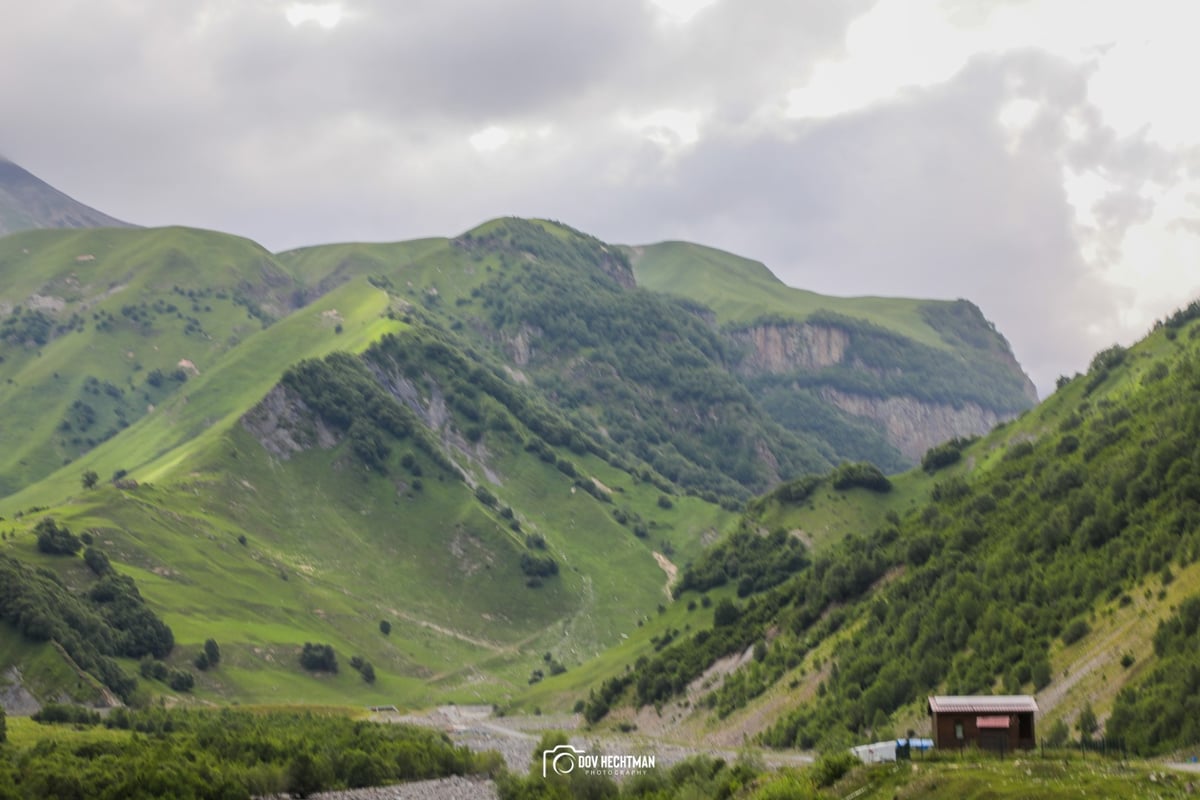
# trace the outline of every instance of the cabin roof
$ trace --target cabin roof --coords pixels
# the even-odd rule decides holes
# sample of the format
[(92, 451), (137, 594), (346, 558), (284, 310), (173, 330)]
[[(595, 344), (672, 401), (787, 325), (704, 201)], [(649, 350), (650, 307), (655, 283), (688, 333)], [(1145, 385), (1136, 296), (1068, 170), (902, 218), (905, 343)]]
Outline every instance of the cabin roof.
[(984, 695), (980, 696), (929, 696), (928, 703), (930, 713), (956, 713), (999, 714), (1037, 712), (1038, 708), (1033, 696), (1023, 695), (999, 696)]

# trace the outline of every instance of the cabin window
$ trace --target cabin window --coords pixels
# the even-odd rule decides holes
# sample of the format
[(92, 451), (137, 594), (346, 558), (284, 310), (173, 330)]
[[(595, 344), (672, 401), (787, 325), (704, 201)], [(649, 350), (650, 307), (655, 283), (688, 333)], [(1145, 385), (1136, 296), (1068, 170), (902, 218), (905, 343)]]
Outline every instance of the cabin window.
[(954, 728), (955, 734), (955, 738), (960, 741), (964, 739), (964, 730), (962, 722), (956, 722)]

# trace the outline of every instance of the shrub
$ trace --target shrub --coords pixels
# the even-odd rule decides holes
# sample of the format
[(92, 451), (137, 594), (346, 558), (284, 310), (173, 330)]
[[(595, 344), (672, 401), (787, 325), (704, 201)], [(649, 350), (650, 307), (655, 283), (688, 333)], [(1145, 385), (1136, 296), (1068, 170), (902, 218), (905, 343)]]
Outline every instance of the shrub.
[(104, 553), (97, 548), (93, 547), (87, 547), (84, 553), (84, 560), (86, 564), (93, 573), (98, 576), (103, 576), (111, 572), (111, 566), (107, 557)]
[(184, 670), (172, 670), (169, 675), (167, 682), (171, 689), (180, 692), (190, 692), (194, 686), (195, 680), (193, 675), (190, 671)]
[(852, 769), (862, 763), (853, 753), (843, 752), (824, 755), (818, 759), (812, 768), (812, 776), (814, 781), (819, 787), (824, 788), (831, 786), (839, 780)]
[(497, 498), (485, 487), (481, 484), (476, 488), (474, 493), (476, 498), (484, 505), (490, 507), (494, 507), (497, 502)]
[(1063, 747), (1067, 743), (1070, 733), (1069, 728), (1063, 719), (1058, 719), (1050, 728), (1045, 740), (1045, 745), (1055, 748)]
[(305, 642), (300, 658), (300, 663), (303, 668), (310, 671), (320, 671), (337, 673), (338, 669), (335, 652), (330, 644), (316, 644)]
[(73, 555), (81, 549), (82, 543), (65, 525), (59, 526), (52, 517), (46, 517), (39, 521), (35, 528), (37, 535), (37, 546), (40, 552), (53, 555)]
[(1090, 627), (1086, 621), (1082, 619), (1076, 619), (1065, 628), (1061, 636), (1062, 641), (1066, 645), (1070, 645), (1086, 636), (1090, 631)]
[(520, 559), (520, 567), (523, 573), (532, 578), (544, 578), (553, 576), (558, 574), (558, 566), (555, 560), (549, 556), (539, 556), (529, 553), (523, 553)]
[(736, 604), (728, 598), (724, 598), (719, 601), (714, 609), (714, 627), (723, 627), (730, 626), (736, 623), (740, 617), (741, 613)]
[(32, 720), (41, 724), (98, 725), (101, 720), (100, 714), (81, 706), (53, 703), (48, 703), (37, 712), (31, 716)]
[(921, 464), (922, 468), (926, 473), (930, 474), (958, 462), (961, 458), (961, 453), (963, 449), (979, 437), (955, 437), (941, 444), (929, 449), (922, 458)]
[(382, 634), (386, 636), (390, 634), (392, 627), (391, 623), (387, 620), (381, 620), (379, 623), (379, 629)]
[(867, 462), (856, 462), (841, 465), (833, 472), (832, 479), (833, 487), (838, 490), (844, 490), (855, 487), (859, 487), (880, 493), (885, 493), (890, 491), (892, 487), (891, 483), (877, 467)]

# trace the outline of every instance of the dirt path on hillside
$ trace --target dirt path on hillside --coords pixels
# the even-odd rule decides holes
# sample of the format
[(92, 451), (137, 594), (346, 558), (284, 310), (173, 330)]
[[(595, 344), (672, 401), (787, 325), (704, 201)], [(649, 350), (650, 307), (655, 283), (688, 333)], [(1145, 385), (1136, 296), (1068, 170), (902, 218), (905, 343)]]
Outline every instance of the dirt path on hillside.
[(658, 565), (667, 574), (667, 580), (663, 590), (668, 599), (673, 599), (671, 591), (671, 588), (676, 578), (678, 570), (677, 566), (670, 561), (665, 555), (659, 552), (655, 551), (653, 555)]
[(390, 613), (396, 617), (405, 621), (436, 632), (477, 646), (495, 653), (499, 653), (514, 650), (512, 646), (507, 647), (454, 630), (420, 618), (396, 609), (388, 609)]

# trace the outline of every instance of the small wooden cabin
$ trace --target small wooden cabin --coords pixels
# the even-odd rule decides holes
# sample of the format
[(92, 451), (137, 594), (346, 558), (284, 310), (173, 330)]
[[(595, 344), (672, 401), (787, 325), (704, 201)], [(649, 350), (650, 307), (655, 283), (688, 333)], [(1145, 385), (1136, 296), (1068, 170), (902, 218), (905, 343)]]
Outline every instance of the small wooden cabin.
[(928, 698), (928, 707), (932, 722), (934, 746), (940, 749), (975, 747), (1003, 752), (1019, 749), (1032, 749), (1036, 746), (1035, 727), (1036, 701), (1030, 695), (1013, 696), (932, 696)]

